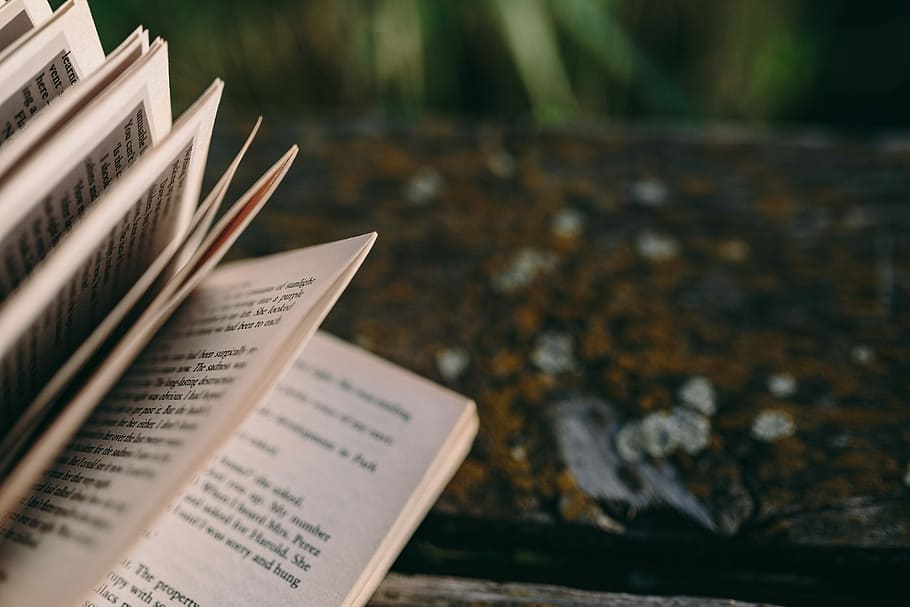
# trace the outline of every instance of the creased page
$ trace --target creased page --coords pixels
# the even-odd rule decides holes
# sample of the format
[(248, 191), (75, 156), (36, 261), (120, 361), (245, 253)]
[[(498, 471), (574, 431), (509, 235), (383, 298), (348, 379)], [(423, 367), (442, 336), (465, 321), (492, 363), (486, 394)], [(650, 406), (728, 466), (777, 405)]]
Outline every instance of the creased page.
[(92, 102), (70, 122), (0, 182), (0, 213), (5, 218), (0, 227), (0, 299), (12, 293), (85, 214), (146, 152), (163, 139), (171, 127), (171, 111), (168, 78), (167, 46), (157, 39), (151, 49), (118, 79), (113, 90)]
[[(294, 146), (249, 189), (226, 213), (207, 240), (217, 240), (198, 249), (190, 263), (172, 275), (169, 267), (187, 245), (186, 239), (162, 253), (111, 312), (46, 384), (0, 443), (0, 512), (10, 509), (21, 495), (26, 493), (36, 478), (52, 461), (54, 457), (170, 316), (222, 258), (234, 241), (271, 196), (287, 172), (298, 151)], [(227, 185), (235, 167), (230, 168), (206, 202), (210, 207)], [(157, 289), (152, 283), (171, 276)], [(73, 382), (74, 377), (80, 369), (86, 370)], [(61, 400), (67, 404), (62, 409), (56, 406)], [(243, 215), (241, 222), (231, 220)]]
[(0, 51), (4, 50), (25, 34), (48, 19), (52, 13), (47, 0), (7, 0), (0, 8)]
[(12, 43), (0, 53), (0, 89), (4, 94), (0, 99), (0, 145), (25, 125), (34, 116), (70, 87), (89, 74), (103, 62), (104, 54), (86, 1), (77, 0), (65, 3), (43, 24)]
[[(217, 446), (221, 444), (280, 375), (345, 286), (373, 243), (375, 235), (365, 236), (252, 261), (231, 264), (211, 275), (189, 298), (90, 417), (18, 509), (4, 516), (0, 527), (0, 604), (72, 605), (116, 561)], [(46, 571), (55, 571), (53, 588), (46, 584)]]
[(111, 52), (100, 67), (78, 83), (55, 103), (37, 115), (28, 124), (28, 128), (20, 130), (0, 147), (0, 179), (6, 176), (16, 165), (24, 163), (25, 159), (42, 144), (48, 141), (90, 102), (101, 94), (120, 76), (144, 54), (149, 50), (148, 31), (138, 28)]
[(143, 158), (134, 169), (99, 200), (60, 242), (56, 254), (47, 258), (6, 301), (0, 309), (0, 432), (6, 432), (59, 367), (109, 314), (154, 261), (169, 247), (176, 246), (188, 228), (201, 186), (202, 175), (222, 85), (217, 81), (187, 113), (166, 139)]
[[(82, 605), (103, 605), (105, 600), (121, 605), (174, 604), (241, 607), (250, 605), (332, 607), (345, 605), (390, 532), (445, 449), (457, 450), (456, 466), (473, 438), (473, 404), (468, 400), (327, 335), (316, 334), (263, 404), (152, 527), (139, 546), (102, 580)], [(434, 480), (437, 493), (455, 469), (451, 467)], [(469, 426), (457, 446), (448, 441), (462, 424)], [(424, 514), (411, 512), (412, 523)]]

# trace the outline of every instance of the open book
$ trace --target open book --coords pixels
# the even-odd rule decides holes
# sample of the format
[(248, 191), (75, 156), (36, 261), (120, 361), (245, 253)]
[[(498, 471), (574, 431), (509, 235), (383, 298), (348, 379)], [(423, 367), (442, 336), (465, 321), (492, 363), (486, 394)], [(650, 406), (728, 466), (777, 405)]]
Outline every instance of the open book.
[(220, 210), (232, 178), (259, 124), (211, 190), (200, 200), (204, 168), (223, 83), (216, 80), (180, 118), (171, 120), (167, 44), (139, 28), (105, 57), (85, 0), (68, 0), (52, 13), (45, 0), (9, 0), (0, 6), (0, 355), (0, 605), (320, 605), (362, 605), (469, 450), (478, 425), (473, 402), (316, 330), (375, 242), (374, 234), (214, 267), (276, 189), (297, 154), (292, 147), (237, 201)]

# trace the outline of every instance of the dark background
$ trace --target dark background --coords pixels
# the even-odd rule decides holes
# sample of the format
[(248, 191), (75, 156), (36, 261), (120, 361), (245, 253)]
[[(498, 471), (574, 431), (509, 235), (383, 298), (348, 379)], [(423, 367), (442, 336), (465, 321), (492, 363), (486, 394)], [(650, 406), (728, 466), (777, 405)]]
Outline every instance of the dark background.
[(91, 4), (105, 49), (109, 51), (139, 23), (169, 41), (175, 111), (183, 109), (215, 76), (228, 83), (223, 113), (240, 117), (294, 113), (315, 117), (365, 115), (407, 119), (441, 114), (488, 120), (529, 121), (548, 125), (582, 121), (683, 123), (726, 122), (787, 128), (790, 124), (819, 125), (842, 131), (867, 133), (907, 127), (910, 102), (910, 3), (833, 0), (715, 0), (640, 2), (613, 0), (296, 0), (251, 3), (234, 0), (126, 0)]

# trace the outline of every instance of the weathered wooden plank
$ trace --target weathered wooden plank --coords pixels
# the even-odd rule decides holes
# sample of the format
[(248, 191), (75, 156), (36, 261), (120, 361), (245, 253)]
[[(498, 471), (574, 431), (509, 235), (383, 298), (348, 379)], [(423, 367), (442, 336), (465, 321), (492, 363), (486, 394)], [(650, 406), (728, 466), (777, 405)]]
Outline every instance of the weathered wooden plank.
[(684, 577), (710, 593), (712, 575), (723, 575), (734, 587), (746, 569), (772, 585), (793, 575), (835, 598), (872, 592), (898, 597), (903, 573), (910, 565), (910, 269), (910, 154), (906, 146), (827, 139), (625, 129), (539, 132), (441, 124), (409, 126), (289, 123), (287, 128), (266, 130), (247, 167), (265, 167), (283, 144), (298, 141), (303, 149), (289, 180), (239, 243), (236, 256), (262, 254), (376, 229), (381, 234), (375, 249), (325, 325), (332, 331), (477, 399), (482, 427), (474, 450), (418, 535), (418, 540), (450, 551), (497, 551), (500, 543), (533, 548), (544, 543), (575, 570), (578, 558), (622, 569), (630, 552), (655, 577), (668, 576), (697, 548), (706, 568), (689, 565)]
[(613, 593), (592, 592), (557, 586), (536, 584), (498, 583), (458, 578), (430, 576), (407, 576), (391, 574), (382, 583), (368, 604), (374, 607), (519, 607), (546, 605), (557, 607), (753, 607), (759, 604), (722, 599), (712, 599), (701, 597), (675, 597), (647, 596)]

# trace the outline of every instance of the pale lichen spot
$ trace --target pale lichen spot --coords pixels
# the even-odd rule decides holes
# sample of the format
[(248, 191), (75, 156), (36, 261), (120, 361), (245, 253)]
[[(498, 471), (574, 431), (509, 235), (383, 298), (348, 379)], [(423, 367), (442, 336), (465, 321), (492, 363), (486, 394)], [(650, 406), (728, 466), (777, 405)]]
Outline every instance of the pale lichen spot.
[(451, 382), (456, 380), (461, 377), (468, 368), (470, 360), (469, 353), (464, 348), (458, 347), (441, 349), (436, 355), (436, 363), (440, 374), (446, 381)]
[(634, 183), (632, 187), (632, 194), (633, 198), (638, 204), (649, 207), (659, 207), (663, 206), (667, 203), (669, 196), (669, 191), (663, 182), (653, 179), (643, 179)]
[(638, 463), (647, 455), (653, 458), (665, 458), (680, 448), (691, 456), (699, 453), (709, 444), (711, 425), (708, 417), (684, 407), (675, 407), (671, 412), (659, 411), (652, 413), (640, 420), (627, 423), (617, 434), (615, 441), (616, 450), (623, 460), (630, 463)]
[(716, 399), (714, 387), (710, 381), (706, 377), (700, 376), (692, 376), (681, 386), (678, 392), (678, 396), (681, 402), (696, 411), (708, 416), (713, 415), (716, 411)]
[(875, 353), (872, 348), (864, 344), (858, 344), (851, 349), (850, 356), (853, 361), (857, 364), (863, 365), (867, 365), (875, 361)]
[(535, 347), (531, 355), (531, 360), (539, 369), (548, 374), (555, 374), (575, 370), (577, 365), (574, 355), (573, 341), (571, 335), (562, 332), (548, 331), (539, 335), (535, 342)]
[(708, 417), (684, 407), (675, 407), (671, 413), (672, 430), (679, 447), (689, 454), (694, 455), (700, 452), (709, 444), (711, 427), (711, 423)]
[(798, 388), (796, 379), (793, 375), (787, 372), (773, 374), (767, 378), (767, 386), (770, 393), (777, 398), (787, 398), (795, 394)]
[(518, 251), (504, 271), (493, 277), (492, 285), (495, 290), (506, 293), (513, 292), (530, 284), (538, 277), (554, 270), (557, 264), (557, 257), (555, 253), (531, 248), (525, 248)]
[(575, 209), (567, 207), (559, 211), (553, 218), (551, 225), (552, 234), (557, 237), (568, 240), (576, 239), (582, 232), (584, 228), (585, 217), (582, 213)]
[(510, 450), (510, 455), (512, 459), (518, 462), (523, 462), (526, 460), (527, 456), (526, 448), (522, 445), (514, 445)]
[(680, 249), (678, 241), (671, 236), (647, 230), (638, 235), (636, 242), (636, 247), (640, 255), (648, 260), (658, 262), (670, 260), (678, 256)]
[(766, 410), (759, 413), (753, 421), (750, 434), (756, 440), (769, 443), (791, 436), (795, 433), (796, 427), (794, 419), (788, 412), (779, 410)]
[(408, 181), (405, 187), (404, 194), (406, 200), (412, 204), (417, 205), (424, 205), (436, 198), (438, 195), (443, 183), (442, 175), (436, 170), (432, 168), (424, 168), (416, 172)]
[(653, 457), (662, 458), (673, 453), (679, 444), (673, 417), (665, 411), (657, 411), (646, 416), (641, 422), (641, 432), (644, 450)]

